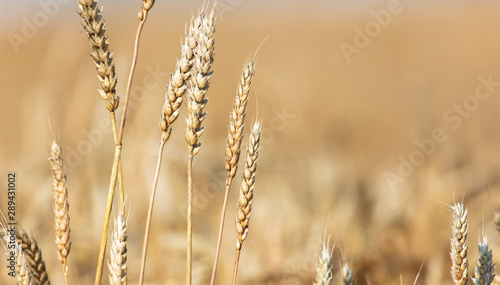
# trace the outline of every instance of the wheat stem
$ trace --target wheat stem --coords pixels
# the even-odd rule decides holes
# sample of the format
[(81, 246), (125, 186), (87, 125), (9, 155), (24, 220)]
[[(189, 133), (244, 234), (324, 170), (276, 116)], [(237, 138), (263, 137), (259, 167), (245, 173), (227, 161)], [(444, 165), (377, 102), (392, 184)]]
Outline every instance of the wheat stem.
[(144, 239), (141, 260), (141, 264), (138, 284), (141, 285), (143, 284), (145, 268), (146, 263), (147, 249), (149, 237), (150, 228), (154, 203), (155, 194), (156, 192), (158, 179), (161, 166), (161, 160), (165, 142), (163, 139), (160, 143), (158, 158), (153, 185), (153, 189), (150, 198), (146, 226)]

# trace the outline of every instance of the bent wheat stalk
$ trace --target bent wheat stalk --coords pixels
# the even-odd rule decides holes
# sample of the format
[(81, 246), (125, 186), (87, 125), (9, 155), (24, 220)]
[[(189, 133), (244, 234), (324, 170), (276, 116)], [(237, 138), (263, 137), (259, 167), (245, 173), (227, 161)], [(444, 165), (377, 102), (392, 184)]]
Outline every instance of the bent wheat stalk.
[(252, 208), (253, 198), (253, 192), (255, 184), (255, 177), (257, 166), (257, 161), (260, 148), (261, 122), (256, 122), (253, 126), (248, 143), (245, 164), (238, 202), (238, 206), (236, 218), (236, 230), (238, 234), (236, 242), (236, 255), (233, 273), (233, 285), (237, 284), (236, 283), (238, 266), (242, 245), (247, 236), (249, 228), (249, 221)]
[(230, 120), (226, 145), (226, 150), (225, 167), (227, 171), (225, 195), (221, 214), (218, 239), (215, 258), (212, 271), (211, 281), (211, 285), (215, 284), (216, 275), (218, 262), (222, 240), (223, 231), (229, 193), (232, 181), (237, 171), (237, 165), (239, 160), (241, 143), (243, 136), (243, 131), (250, 87), (254, 74), (254, 63), (252, 59), (244, 67), (237, 89), (236, 97), (233, 104), (233, 109), (230, 114)]
[(187, 256), (186, 263), (186, 284), (190, 285), (192, 277), (192, 205), (193, 197), (192, 174), (192, 167), (193, 157), (199, 152), (200, 146), (199, 138), (202, 134), (205, 128), (201, 125), (207, 113), (203, 111), (206, 105), (208, 100), (205, 96), (209, 86), (209, 79), (214, 71), (210, 71), (214, 56), (215, 18), (214, 6), (208, 15), (203, 9), (192, 25), (190, 31), (196, 41), (196, 45), (191, 77), (191, 85), (188, 91), (186, 104), (188, 111), (187, 126), (185, 134), (186, 141), (188, 145), (188, 187), (187, 210), (187, 247), (186, 252)]
[(68, 267), (67, 258), (69, 254), (71, 245), (70, 238), (69, 214), (68, 191), (66, 185), (66, 176), (61, 155), (61, 147), (53, 140), (51, 150), (51, 156), (49, 159), (53, 178), (54, 198), (55, 229), (56, 233), (56, 243), (58, 251), (58, 256), (62, 266), (65, 284), (68, 285)]

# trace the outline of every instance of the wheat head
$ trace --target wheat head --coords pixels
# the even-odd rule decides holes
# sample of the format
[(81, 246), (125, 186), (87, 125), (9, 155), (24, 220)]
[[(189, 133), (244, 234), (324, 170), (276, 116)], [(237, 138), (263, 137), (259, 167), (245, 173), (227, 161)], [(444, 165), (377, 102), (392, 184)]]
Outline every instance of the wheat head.
[(35, 285), (50, 285), (49, 278), (45, 267), (45, 263), (42, 256), (42, 253), (35, 239), (27, 234), (24, 230), (20, 229), (21, 230), (16, 231), (16, 235), (18, 243), (21, 247), (24, 257), (30, 273)]
[(109, 111), (113, 112), (118, 108), (119, 102), (119, 98), (116, 94), (116, 89), (117, 79), (115, 73), (115, 67), (113, 63), (113, 55), (109, 48), (109, 41), (106, 32), (106, 27), (101, 10), (97, 6), (97, 2), (93, 0), (77, 0), (81, 12), (79, 13), (82, 19), (82, 24), (88, 35), (91, 46), (91, 56), (93, 59), (97, 68), (100, 89), (99, 90), (100, 95), (106, 102), (106, 106)]
[(71, 244), (70, 239), (69, 213), (68, 192), (66, 185), (66, 174), (64, 169), (60, 146), (53, 140), (51, 150), (51, 158), (49, 158), (53, 180), (54, 207), (55, 221), (56, 243), (58, 251), (58, 255), (63, 267), (63, 272), (66, 277), (67, 274), (67, 258), (70, 251)]
[(451, 249), (450, 255), (452, 261), (451, 274), (455, 285), (464, 285), (468, 284), (468, 265), (467, 250), (468, 248), (466, 243), (467, 239), (468, 224), (467, 221), (467, 209), (460, 203), (455, 203), (455, 205), (451, 207), (453, 224), (452, 228)]
[(236, 229), (238, 236), (236, 243), (236, 250), (240, 252), (243, 242), (247, 236), (249, 228), (249, 221), (252, 208), (253, 198), (253, 192), (255, 184), (255, 177), (257, 166), (257, 161), (260, 148), (261, 122), (256, 122), (253, 126), (249, 139), (242, 182), (241, 184), (236, 218)]
[(126, 222), (122, 214), (118, 214), (115, 219), (114, 224), (112, 240), (110, 251), (110, 255), (108, 265), (109, 270), (110, 274), (109, 278), (110, 284), (115, 285), (121, 285), (126, 284), (127, 274), (127, 235), (126, 231), (127, 227)]
[(479, 256), (477, 259), (477, 264), (475, 267), (475, 278), (472, 278), (474, 285), (487, 285), (492, 284), (495, 276), (495, 265), (492, 260), (492, 250), (488, 248), (487, 242), (487, 238), (485, 235), (482, 242), (480, 241), (478, 246), (478, 250)]
[(191, 75), (191, 85), (189, 89), (186, 103), (188, 110), (187, 127), (185, 136), (189, 147), (190, 155), (195, 156), (199, 151), (200, 146), (199, 139), (204, 130), (202, 123), (206, 115), (203, 110), (207, 103), (206, 93), (209, 87), (209, 80), (213, 73), (210, 69), (214, 59), (215, 35), (215, 13), (213, 9), (208, 15), (205, 11), (201, 11), (200, 14), (194, 21), (190, 28), (190, 33), (194, 38), (196, 42), (196, 47), (194, 53), (194, 60)]
[(352, 271), (347, 264), (344, 264), (343, 268), (342, 269), (342, 285), (354, 285), (354, 278), (352, 272)]

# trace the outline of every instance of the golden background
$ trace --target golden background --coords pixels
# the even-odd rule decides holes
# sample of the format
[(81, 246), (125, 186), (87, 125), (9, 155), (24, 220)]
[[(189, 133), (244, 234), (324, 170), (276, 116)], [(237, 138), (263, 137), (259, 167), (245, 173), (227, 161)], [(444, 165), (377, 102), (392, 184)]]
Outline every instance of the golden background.
[[(477, 254), (477, 240), (484, 231), (497, 253), (499, 237), (492, 220), (499, 201), (500, 135), (499, 128), (500, 86), (492, 85), (489, 98), (477, 99), (476, 90), (484, 78), (500, 83), (500, 5), (492, 1), (379, 1), (347, 3), (336, 1), (219, 1), (215, 57), (201, 149), (194, 161), (195, 205), (194, 236), (194, 284), (208, 284), (212, 265), (223, 195), (225, 171), (223, 165), (228, 119), (242, 67), (267, 37), (256, 57), (257, 66), (248, 107), (246, 134), (252, 121), (263, 119), (263, 135), (249, 235), (240, 258), (239, 284), (312, 284), (315, 262), (325, 231), (336, 244), (334, 255), (334, 285), (340, 282), (338, 269), (343, 259), (351, 265), (358, 284), (412, 284), (424, 262), (417, 284), (451, 284), (449, 252), (451, 214), (446, 205), (463, 199), (469, 210), (469, 255), (471, 275)], [(72, 248), (69, 258), (69, 276), (71, 284), (89, 284), (93, 282), (113, 154), (112, 135), (104, 125), (110, 118), (98, 91), (95, 67), (89, 55), (90, 47), (80, 22), (76, 1), (48, 1), (0, 4), (3, 15), (0, 44), (0, 115), (0, 172), (4, 180), (0, 189), (0, 207), (5, 213), (7, 172), (17, 172), (17, 218), (21, 226), (36, 237), (43, 251), (52, 284), (63, 284), (54, 244), (51, 177), (47, 160), (51, 138), (60, 140), (68, 170)], [(180, 43), (192, 14), (196, 14), (202, 1), (157, 1), (144, 28), (124, 138), (123, 161), (129, 220), (129, 283), (137, 281), (146, 213), (160, 137), (158, 122), (169, 75), (180, 52)], [(180, 284), (184, 283), (185, 249), (186, 148), (183, 134), (185, 111), (184, 106), (166, 147), (155, 207), (146, 274), (146, 284)], [(118, 94), (123, 97), (132, 55), (140, 1), (101, 1), (119, 81)], [(234, 257), (234, 218), (240, 173), (232, 186), (217, 283), (227, 285), (231, 277)], [(340, 46), (354, 45), (359, 29), (372, 32), (350, 57), (346, 57)], [(421, 156), (415, 140), (429, 143), (438, 129), (441, 140)], [(0, 259), (0, 283), (15, 284), (6, 274), (5, 258)], [(398, 166), (409, 175), (391, 184), (387, 173), (398, 175)], [(456, 104), (465, 104), (466, 113), (459, 113)], [(386, 21), (376, 23), (376, 18), (390, 13)], [(49, 14), (42, 3), (51, 3)]]

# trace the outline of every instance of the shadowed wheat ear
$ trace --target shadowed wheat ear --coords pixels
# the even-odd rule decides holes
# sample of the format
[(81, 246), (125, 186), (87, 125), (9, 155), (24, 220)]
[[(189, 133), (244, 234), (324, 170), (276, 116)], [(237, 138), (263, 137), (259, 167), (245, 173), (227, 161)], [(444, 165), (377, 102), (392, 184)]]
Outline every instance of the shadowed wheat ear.
[(237, 206), (236, 225), (236, 229), (238, 236), (236, 242), (236, 255), (233, 276), (233, 285), (236, 284), (237, 272), (242, 245), (247, 236), (249, 228), (249, 221), (251, 213), (253, 201), (253, 192), (255, 184), (255, 178), (257, 166), (257, 161), (260, 149), (261, 123), (257, 122), (253, 124), (247, 147), (246, 157), (243, 174)]
[(190, 28), (190, 33), (196, 41), (196, 47), (194, 51), (194, 59), (191, 74), (190, 82), (191, 86), (187, 91), (187, 98), (186, 103), (188, 111), (188, 116), (186, 120), (187, 127), (185, 134), (186, 141), (188, 145), (188, 188), (187, 211), (187, 244), (186, 275), (186, 284), (190, 285), (192, 277), (192, 205), (193, 197), (192, 174), (192, 167), (193, 157), (199, 152), (200, 146), (199, 138), (202, 134), (204, 130), (202, 123), (206, 116), (204, 109), (207, 103), (206, 93), (209, 87), (209, 80), (212, 74), (211, 67), (214, 57), (215, 33), (215, 16), (214, 8), (208, 13), (204, 9), (200, 12), (199, 16), (195, 19)]
[(451, 273), (453, 281), (455, 285), (463, 285), (468, 284), (468, 274), (467, 243), (467, 233), (468, 229), (467, 216), (467, 209), (460, 203), (455, 203), (455, 205), (451, 206), (453, 226), (452, 227), (451, 250), (450, 254), (452, 262)]
[(56, 243), (58, 251), (58, 257), (62, 264), (63, 272), (66, 285), (68, 284), (68, 267), (67, 258), (70, 251), (71, 244), (70, 239), (69, 213), (68, 192), (66, 185), (66, 174), (64, 169), (60, 146), (53, 140), (51, 148), (51, 157), (49, 158), (53, 180), (54, 207), (55, 221)]
[(181, 58), (177, 61), (174, 73), (170, 77), (160, 119), (160, 127), (162, 132), (156, 168), (152, 190), (150, 197), (148, 212), (144, 237), (140, 271), (139, 278), (139, 285), (143, 283), (146, 260), (149, 235), (156, 190), (161, 166), (161, 162), (164, 146), (171, 134), (172, 126), (179, 114), (179, 109), (182, 104), (182, 97), (187, 89), (187, 84), (191, 74), (190, 72), (193, 64), (194, 54), (194, 50), (196, 46), (196, 41), (189, 32), (185, 37), (185, 41), (181, 46)]
[[(322, 245), (321, 250), (319, 254), (317, 263), (316, 264), (316, 281), (315, 285), (330, 285), (333, 277), (332, 268), (332, 256), (333, 246), (331, 249), (329, 243), (329, 239), (325, 239)], [(344, 283), (344, 274), (343, 276), (343, 284), (350, 284), (348, 283)]]
[(109, 272), (109, 284), (116, 285), (122, 285), (127, 284), (127, 235), (126, 231), (127, 227), (126, 222), (123, 215), (121, 213), (116, 216), (114, 222), (113, 233), (110, 251), (110, 255), (108, 264)]
[(254, 63), (252, 59), (245, 65), (237, 88), (236, 97), (233, 104), (233, 108), (230, 114), (230, 119), (226, 144), (226, 148), (225, 167), (227, 171), (225, 195), (221, 215), (218, 239), (212, 273), (211, 280), (211, 285), (215, 284), (217, 265), (219, 257), (226, 211), (230, 188), (234, 177), (237, 171), (237, 165), (239, 160), (241, 143), (243, 136), (243, 131), (249, 93), (254, 74)]
[(50, 285), (49, 278), (45, 267), (45, 263), (42, 256), (42, 253), (35, 239), (27, 234), (24, 230), (20, 229), (21, 230), (16, 231), (16, 235), (18, 243), (22, 249), (25, 261), (35, 285)]
[(488, 248), (487, 241), (487, 236), (483, 236), (483, 242), (479, 241), (478, 250), (479, 256), (477, 260), (477, 264), (475, 267), (475, 278), (472, 278), (474, 285), (487, 285), (492, 284), (495, 276), (495, 265), (492, 260), (492, 250)]
[(342, 285), (354, 285), (354, 278), (352, 272), (352, 271), (347, 264), (344, 264), (343, 268), (342, 269)]

